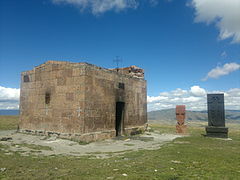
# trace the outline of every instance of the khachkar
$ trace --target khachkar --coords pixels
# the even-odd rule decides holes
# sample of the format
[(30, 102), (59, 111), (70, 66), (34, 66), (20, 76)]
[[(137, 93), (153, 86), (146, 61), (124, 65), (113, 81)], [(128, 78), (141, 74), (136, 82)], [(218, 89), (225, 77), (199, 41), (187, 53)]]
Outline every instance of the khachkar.
[(225, 127), (225, 120), (224, 101), (224, 94), (209, 94), (207, 95), (208, 111), (208, 125), (206, 128), (206, 132), (207, 136), (213, 137), (217, 137), (226, 138), (228, 137), (228, 129), (229, 128)]
[(177, 133), (186, 133), (187, 126), (183, 123), (185, 123), (186, 111), (185, 105), (177, 105), (176, 108), (176, 117), (177, 121), (176, 130)]

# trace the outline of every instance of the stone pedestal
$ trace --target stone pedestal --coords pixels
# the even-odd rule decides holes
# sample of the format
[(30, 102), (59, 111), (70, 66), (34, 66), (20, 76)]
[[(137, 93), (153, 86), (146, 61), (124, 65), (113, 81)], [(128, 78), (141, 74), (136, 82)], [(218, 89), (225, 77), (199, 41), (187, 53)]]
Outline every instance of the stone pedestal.
[(228, 128), (226, 127), (221, 127), (211, 126), (207, 126), (206, 129), (206, 135), (210, 137), (226, 138), (228, 138)]
[(176, 125), (176, 132), (182, 134), (186, 134), (187, 132), (187, 126), (185, 125)]

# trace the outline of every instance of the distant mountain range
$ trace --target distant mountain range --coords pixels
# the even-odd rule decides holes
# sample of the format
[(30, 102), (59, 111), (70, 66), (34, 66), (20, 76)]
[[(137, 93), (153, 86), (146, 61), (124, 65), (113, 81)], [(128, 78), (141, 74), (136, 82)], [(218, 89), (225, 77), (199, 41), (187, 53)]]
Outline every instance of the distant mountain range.
[[(152, 120), (167, 121), (176, 121), (175, 109), (164, 109), (166, 110), (161, 110), (148, 112), (148, 120)], [(186, 121), (207, 121), (208, 119), (207, 111), (187, 111), (186, 114)], [(240, 110), (225, 110), (225, 115), (226, 121), (240, 121)]]
[[(161, 110), (148, 112), (148, 120), (161, 121), (168, 121), (168, 122), (172, 121), (176, 121), (175, 109), (164, 109), (166, 110)], [(186, 121), (206, 121), (208, 120), (207, 111), (187, 111), (186, 114)], [(225, 110), (225, 113), (226, 121), (240, 121), (240, 110)], [(19, 110), (0, 110), (0, 115), (19, 115)]]
[(0, 110), (0, 115), (19, 115), (19, 110)]

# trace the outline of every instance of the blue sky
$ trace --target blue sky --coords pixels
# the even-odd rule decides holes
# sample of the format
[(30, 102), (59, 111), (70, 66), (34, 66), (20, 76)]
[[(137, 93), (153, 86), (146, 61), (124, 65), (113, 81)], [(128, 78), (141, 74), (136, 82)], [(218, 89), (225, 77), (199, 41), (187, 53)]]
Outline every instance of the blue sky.
[[(182, 103), (189, 105), (190, 109), (205, 109), (205, 104), (201, 107), (197, 107), (195, 103), (204, 102), (206, 93), (213, 92), (223, 92), (237, 102), (227, 104), (232, 109), (240, 109), (238, 102), (240, 102), (240, 18), (240, 0), (214, 0), (210, 1), (204, 0), (110, 0), (83, 1), (79, 0), (0, 0), (0, 93), (0, 108), (15, 108), (18, 101), (20, 81), (20, 72), (30, 69), (49, 60), (64, 60), (76, 62), (87, 62), (107, 68), (115, 67), (114, 58), (118, 55), (122, 60), (121, 66), (137, 65), (145, 69), (148, 83), (149, 109), (153, 110), (173, 107), (177, 104)], [(172, 100), (171, 104), (162, 101), (162, 93), (168, 94), (166, 101)], [(174, 96), (177, 91), (186, 92), (178, 96)], [(194, 89), (201, 94), (193, 93)], [(8, 100), (16, 103), (11, 105)]]

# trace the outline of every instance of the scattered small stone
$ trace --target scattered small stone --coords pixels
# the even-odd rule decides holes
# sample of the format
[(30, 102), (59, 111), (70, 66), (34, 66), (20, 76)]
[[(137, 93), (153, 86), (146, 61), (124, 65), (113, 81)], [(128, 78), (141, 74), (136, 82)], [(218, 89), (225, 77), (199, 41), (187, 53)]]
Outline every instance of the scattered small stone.
[(57, 136), (52, 136), (47, 139), (49, 141), (55, 141), (57, 138)]
[(118, 171), (120, 169), (113, 169), (113, 171)]
[(19, 145), (15, 145), (16, 148), (19, 148)]
[(170, 168), (170, 170), (174, 170), (174, 168)]
[(126, 177), (128, 176), (128, 175), (124, 173), (125, 174), (121, 174)]
[(175, 141), (174, 144), (190, 144), (190, 142), (188, 141)]
[(70, 143), (69, 146), (73, 146), (77, 144), (78, 143)]
[(39, 139), (41, 140), (46, 140), (47, 138), (47, 136), (44, 136)]
[(218, 139), (226, 141), (232, 141), (232, 139), (230, 138), (215, 138)]
[(113, 177), (107, 177), (107, 180), (111, 180), (115, 178)]
[(130, 141), (129, 137), (128, 139), (123, 140), (127, 142), (128, 141)]
[(155, 169), (154, 171), (156, 172), (159, 171)]
[(55, 166), (55, 170), (58, 170), (57, 166), (56, 168)]
[(181, 161), (177, 161), (173, 160), (170, 162), (177, 164), (183, 163)]
[(12, 140), (12, 137), (2, 137), (0, 140), (1, 141), (8, 141)]
[(146, 129), (146, 131), (152, 131), (152, 128), (148, 126)]
[(6, 171), (6, 168), (0, 168), (0, 172), (2, 172)]

